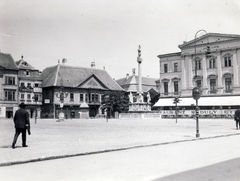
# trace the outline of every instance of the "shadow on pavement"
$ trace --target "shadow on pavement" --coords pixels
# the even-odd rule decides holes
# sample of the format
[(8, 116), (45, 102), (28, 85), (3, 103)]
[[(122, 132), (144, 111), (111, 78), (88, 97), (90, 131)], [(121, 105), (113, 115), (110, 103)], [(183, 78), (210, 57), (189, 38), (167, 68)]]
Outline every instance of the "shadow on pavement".
[(203, 181), (235, 181), (240, 180), (240, 158), (235, 158), (237, 159), (233, 159), (215, 164), (208, 166), (196, 169), (191, 170), (184, 172), (160, 178), (153, 180), (154, 181)]

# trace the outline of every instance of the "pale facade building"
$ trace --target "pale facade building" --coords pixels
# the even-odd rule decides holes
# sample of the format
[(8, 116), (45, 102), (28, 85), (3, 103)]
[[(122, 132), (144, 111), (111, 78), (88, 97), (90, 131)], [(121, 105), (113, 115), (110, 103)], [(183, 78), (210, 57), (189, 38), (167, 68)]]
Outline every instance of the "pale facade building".
[(18, 69), (11, 55), (9, 54), (4, 53), (0, 52), (0, 118), (12, 118), (15, 112), (18, 108)]
[(40, 71), (36, 69), (26, 61), (24, 60), (22, 55), (20, 60), (15, 62), (19, 70), (18, 72), (19, 92), (18, 90), (19, 103), (23, 103), (26, 104), (26, 108), (25, 108), (29, 113), (30, 118), (40, 118), (41, 114), (42, 98), (42, 82), (41, 73)]
[[(192, 88), (197, 87), (201, 88), (202, 94), (199, 103), (200, 109), (236, 109), (240, 104), (240, 35), (212, 33), (207, 33), (207, 34), (182, 44), (178, 46), (181, 51), (173, 53), (164, 54), (158, 55), (160, 68), (160, 76), (159, 83), (160, 99), (154, 106), (163, 109), (167, 109), (172, 106), (174, 106), (173, 101), (173, 97), (180, 97), (181, 100), (179, 106), (185, 109), (190, 109), (190, 105), (195, 104), (195, 101), (192, 97)], [(210, 49), (210, 55), (206, 54), (208, 46)]]

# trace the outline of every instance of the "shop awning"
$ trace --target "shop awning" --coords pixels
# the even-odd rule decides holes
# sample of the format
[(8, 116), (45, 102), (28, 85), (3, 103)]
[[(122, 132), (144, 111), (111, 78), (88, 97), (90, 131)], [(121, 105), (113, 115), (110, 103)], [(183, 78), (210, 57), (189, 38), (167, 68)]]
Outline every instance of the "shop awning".
[[(221, 97), (201, 97), (198, 101), (198, 105), (201, 106), (235, 106), (239, 105), (240, 107), (240, 96), (223, 96)], [(160, 98), (156, 104), (155, 103), (154, 107), (173, 106), (176, 105), (172, 102), (174, 102), (174, 98)], [(180, 98), (182, 97), (178, 98), (181, 100), (180, 103), (177, 104), (180, 106), (189, 106), (192, 104), (196, 105), (196, 101), (192, 98)]]

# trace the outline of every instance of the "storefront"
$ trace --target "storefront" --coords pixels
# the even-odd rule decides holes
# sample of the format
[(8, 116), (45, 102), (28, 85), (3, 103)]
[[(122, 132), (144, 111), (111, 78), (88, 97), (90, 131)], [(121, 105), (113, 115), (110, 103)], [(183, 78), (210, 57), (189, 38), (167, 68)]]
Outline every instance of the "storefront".
[[(236, 109), (240, 106), (240, 96), (223, 96), (221, 97), (202, 97), (198, 100), (199, 112), (199, 116), (202, 118), (233, 118), (234, 113)], [(196, 101), (192, 98), (188, 97), (190, 98), (180, 98), (180, 100), (178, 104), (177, 105), (177, 113), (178, 117), (187, 118), (191, 118), (195, 116), (195, 109)], [(153, 106), (158, 109), (158, 110), (161, 114), (163, 118), (167, 118), (176, 117), (176, 106), (173, 102), (175, 98), (162, 98)]]

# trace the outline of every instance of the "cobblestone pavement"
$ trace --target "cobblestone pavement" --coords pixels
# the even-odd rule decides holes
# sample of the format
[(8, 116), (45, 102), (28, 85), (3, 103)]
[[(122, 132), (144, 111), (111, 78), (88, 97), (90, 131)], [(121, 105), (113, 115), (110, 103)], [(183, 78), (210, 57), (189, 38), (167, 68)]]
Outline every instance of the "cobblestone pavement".
[(240, 135), (240, 130), (236, 130), (235, 123), (232, 119), (200, 119), (199, 122), (200, 138), (196, 138), (196, 122), (192, 119), (178, 119), (177, 124), (175, 119), (153, 119), (108, 119), (108, 123), (105, 119), (69, 119), (59, 122), (54, 119), (38, 119), (36, 125), (34, 119), (31, 120), (31, 135), (27, 136), (27, 141), (28, 147), (26, 148), (21, 147), (21, 135), (19, 136), (16, 149), (12, 149), (11, 145), (14, 134), (14, 127), (12, 119), (0, 119), (0, 166), (4, 166), (43, 160), (90, 154), (119, 150), (155, 145), (168, 144), (173, 142), (186, 141), (193, 141), (201, 139), (210, 139), (216, 137), (235, 135)]

